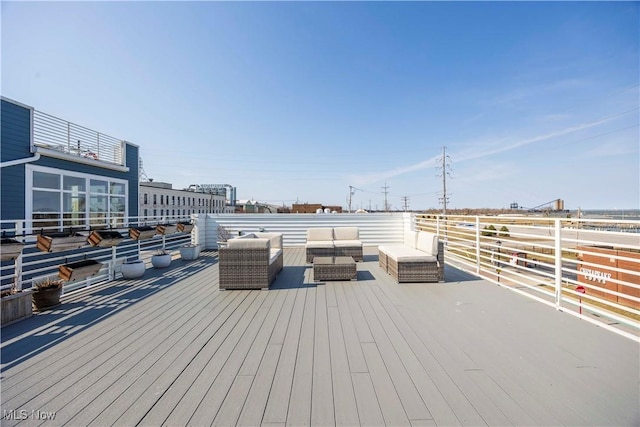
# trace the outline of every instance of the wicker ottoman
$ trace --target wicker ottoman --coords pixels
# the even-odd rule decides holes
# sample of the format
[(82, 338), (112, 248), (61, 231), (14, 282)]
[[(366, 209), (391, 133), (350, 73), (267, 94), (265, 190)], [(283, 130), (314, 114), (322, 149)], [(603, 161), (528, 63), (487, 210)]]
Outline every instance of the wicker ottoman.
[(313, 258), (313, 269), (314, 281), (320, 281), (339, 280), (343, 281), (350, 280), (357, 280), (357, 272), (356, 263), (352, 257), (325, 257), (317, 256)]

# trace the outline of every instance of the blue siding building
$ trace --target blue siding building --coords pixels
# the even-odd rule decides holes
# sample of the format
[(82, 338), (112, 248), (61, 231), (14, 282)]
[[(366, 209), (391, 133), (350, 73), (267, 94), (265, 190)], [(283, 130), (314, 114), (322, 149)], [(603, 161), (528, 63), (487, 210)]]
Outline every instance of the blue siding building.
[(38, 111), (31, 107), (3, 97), (1, 101), (0, 120), (1, 141), (0, 212), (3, 229), (22, 228), (27, 234), (42, 229), (83, 229), (108, 226), (124, 226), (138, 217), (139, 171), (139, 147), (135, 145), (57, 118)]

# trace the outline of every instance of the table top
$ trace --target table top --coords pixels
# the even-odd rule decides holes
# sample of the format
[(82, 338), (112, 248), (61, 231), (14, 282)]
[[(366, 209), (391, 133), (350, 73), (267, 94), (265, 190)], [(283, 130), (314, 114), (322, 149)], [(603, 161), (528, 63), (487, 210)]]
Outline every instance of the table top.
[(324, 264), (355, 264), (353, 257), (347, 256), (340, 256), (336, 257), (330, 256), (329, 257), (315, 256), (313, 259), (313, 265)]

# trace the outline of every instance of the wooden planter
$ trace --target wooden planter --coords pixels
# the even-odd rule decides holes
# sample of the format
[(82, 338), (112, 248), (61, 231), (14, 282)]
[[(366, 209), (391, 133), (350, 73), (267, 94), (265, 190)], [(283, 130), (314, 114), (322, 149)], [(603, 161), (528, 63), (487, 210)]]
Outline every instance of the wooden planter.
[(136, 240), (144, 240), (152, 238), (156, 233), (156, 228), (149, 226), (141, 226), (137, 227), (133, 227), (129, 229), (129, 238)]
[(157, 225), (156, 230), (157, 234), (163, 235), (172, 234), (177, 232), (177, 224), (160, 224), (162, 225)]
[(56, 233), (38, 234), (37, 241), (37, 248), (42, 251), (47, 252), (55, 252), (73, 250), (87, 245), (87, 237), (68, 232), (60, 232)]
[(91, 232), (88, 238), (89, 244), (96, 247), (110, 247), (115, 246), (125, 240), (122, 234), (116, 231), (102, 230), (95, 230)]
[(36, 290), (32, 295), (32, 301), (35, 308), (39, 311), (41, 311), (52, 308), (60, 304), (60, 298), (62, 290), (62, 286), (57, 286), (59, 287), (40, 289)]
[(179, 223), (178, 222), (177, 227), (178, 232), (190, 233), (192, 230), (194, 226), (193, 224), (189, 223)]
[(32, 297), (33, 291), (29, 290), (25, 290), (20, 292), (3, 297), (0, 300), (1, 325), (4, 326), (32, 316), (33, 312), (32, 303)]
[(69, 281), (79, 281), (96, 275), (104, 264), (94, 260), (83, 260), (76, 262), (59, 266), (59, 276), (62, 280)]
[(5, 261), (14, 260), (21, 255), (24, 245), (24, 244), (14, 239), (8, 238), (2, 238), (0, 245), (0, 260)]

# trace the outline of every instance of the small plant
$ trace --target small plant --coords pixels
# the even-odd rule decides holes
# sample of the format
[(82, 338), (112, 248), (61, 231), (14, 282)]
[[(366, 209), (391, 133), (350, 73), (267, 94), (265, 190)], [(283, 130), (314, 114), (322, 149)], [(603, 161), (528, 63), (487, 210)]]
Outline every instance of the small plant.
[(220, 242), (227, 242), (232, 236), (228, 229), (221, 225), (218, 225), (217, 230), (217, 241)]
[(494, 225), (490, 225), (484, 227), (482, 232), (481, 233), (482, 237), (483, 236), (491, 237), (496, 235), (496, 229)]
[(498, 236), (503, 237), (510, 237), (509, 230), (507, 226), (503, 225), (500, 229), (498, 235)]
[(155, 255), (160, 256), (165, 255), (169, 255), (169, 252), (167, 251), (163, 248), (164, 249), (160, 249), (155, 252)]
[(34, 281), (34, 286), (37, 291), (48, 289), (54, 289), (62, 287), (62, 281), (55, 276), (49, 276), (44, 278)]

